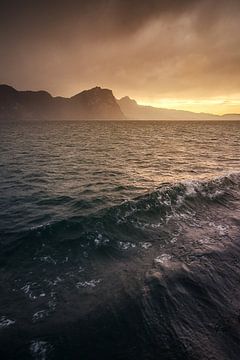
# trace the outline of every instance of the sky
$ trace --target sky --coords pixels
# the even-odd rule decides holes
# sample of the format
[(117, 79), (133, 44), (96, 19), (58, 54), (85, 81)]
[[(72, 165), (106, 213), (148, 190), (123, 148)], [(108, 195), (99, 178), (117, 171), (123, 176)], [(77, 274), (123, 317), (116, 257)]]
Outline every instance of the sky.
[(70, 96), (83, 90), (98, 86), (112, 89), (115, 97), (129, 96), (141, 104), (199, 112), (224, 113), (240, 113), (240, 0), (82, 0), (74, 1), (52, 0), (7, 0), (0, 0), (0, 83), (6, 83), (20, 90), (30, 89), (34, 90), (45, 89), (53, 95)]

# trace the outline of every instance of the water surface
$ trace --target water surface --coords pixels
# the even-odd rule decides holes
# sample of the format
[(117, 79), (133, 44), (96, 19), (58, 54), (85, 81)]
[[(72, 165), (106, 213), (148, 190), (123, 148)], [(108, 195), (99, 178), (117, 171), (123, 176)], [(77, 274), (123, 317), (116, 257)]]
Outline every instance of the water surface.
[(238, 359), (240, 350), (239, 303), (240, 297), (239, 282), (240, 172), (240, 122), (38, 122), (0, 123), (1, 138), (0, 149), (0, 254), (1, 265), (0, 338), (2, 357), (8, 359), (77, 359), (160, 359)]

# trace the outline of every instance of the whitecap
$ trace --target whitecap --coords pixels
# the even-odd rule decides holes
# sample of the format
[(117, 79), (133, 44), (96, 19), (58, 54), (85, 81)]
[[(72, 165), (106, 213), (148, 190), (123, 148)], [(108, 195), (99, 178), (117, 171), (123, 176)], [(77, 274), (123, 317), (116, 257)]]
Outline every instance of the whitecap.
[(163, 254), (154, 259), (154, 262), (159, 264), (163, 264), (171, 260), (172, 259), (171, 255), (167, 254)]
[(152, 244), (149, 242), (143, 242), (145, 243), (141, 243), (141, 247), (147, 250), (148, 249), (152, 247)]
[(77, 288), (88, 288), (86, 287), (94, 288), (102, 281), (101, 279), (95, 280), (94, 279), (89, 281), (78, 282), (76, 285)]
[(120, 249), (123, 250), (128, 250), (130, 248), (134, 248), (137, 246), (133, 243), (129, 242), (119, 242), (118, 244)]
[(8, 328), (7, 327), (12, 325), (15, 324), (16, 321), (14, 320), (8, 319), (4, 316), (3, 315), (0, 319), (0, 329), (4, 328)]

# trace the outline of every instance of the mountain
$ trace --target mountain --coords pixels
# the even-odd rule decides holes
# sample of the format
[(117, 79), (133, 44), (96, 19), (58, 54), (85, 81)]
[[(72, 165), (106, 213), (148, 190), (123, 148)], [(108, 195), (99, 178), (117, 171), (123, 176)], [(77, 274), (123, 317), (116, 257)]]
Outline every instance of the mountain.
[(203, 113), (196, 113), (187, 111), (158, 108), (140, 105), (134, 100), (126, 96), (118, 100), (114, 96), (111, 90), (98, 87), (88, 90), (83, 91), (69, 98), (51, 96), (47, 91), (18, 91), (12, 87), (7, 85), (0, 85), (0, 121), (9, 120), (104, 120), (122, 120), (126, 119), (133, 120), (240, 120), (240, 114), (228, 114), (221, 116)]
[(166, 109), (140, 105), (134, 100), (126, 96), (117, 101), (120, 106), (127, 119), (138, 120), (240, 120), (240, 114), (228, 114), (221, 116), (211, 114), (203, 113), (197, 113), (186, 111), (180, 110)]
[(12, 87), (7, 85), (0, 85), (0, 120), (22, 120), (20, 119), (27, 120), (82, 120), (80, 119), (89, 120), (120, 120), (125, 119), (125, 117), (111, 90), (105, 89), (98, 87), (88, 90), (86, 90), (70, 98), (58, 97), (52, 97), (47, 91), (18, 91)]

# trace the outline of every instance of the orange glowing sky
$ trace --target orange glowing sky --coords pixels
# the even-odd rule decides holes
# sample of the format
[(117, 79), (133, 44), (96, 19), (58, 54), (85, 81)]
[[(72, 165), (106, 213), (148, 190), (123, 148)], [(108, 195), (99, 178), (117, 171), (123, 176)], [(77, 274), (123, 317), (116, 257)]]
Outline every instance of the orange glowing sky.
[(146, 1), (134, 0), (112, 0), (46, 1), (15, 0), (1, 1), (0, 18), (0, 57), (1, 61), (0, 74), (0, 83), (6, 83), (19, 89), (44, 89), (55, 95), (69, 96), (80, 91), (97, 85), (112, 89), (116, 97), (129, 96), (142, 104), (201, 112), (222, 113), (240, 113), (240, 0), (150, 0)]

